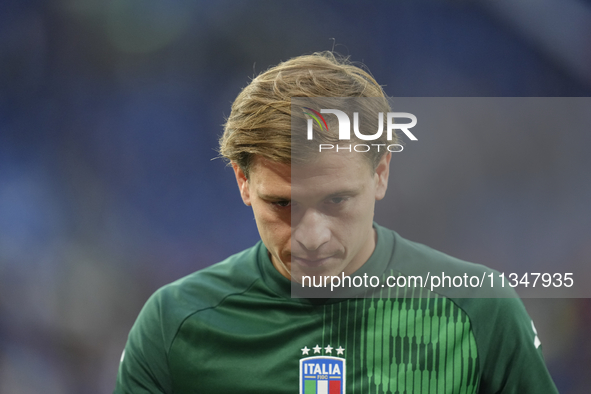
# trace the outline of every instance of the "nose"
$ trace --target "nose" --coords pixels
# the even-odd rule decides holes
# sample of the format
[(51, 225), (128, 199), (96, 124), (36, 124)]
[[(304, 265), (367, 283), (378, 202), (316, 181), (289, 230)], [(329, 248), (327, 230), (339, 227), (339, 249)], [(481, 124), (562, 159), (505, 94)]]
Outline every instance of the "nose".
[(313, 209), (307, 209), (295, 224), (295, 228), (293, 228), (292, 233), (293, 240), (296, 242), (307, 251), (316, 251), (323, 245), (329, 241), (331, 234), (329, 226), (328, 219), (324, 214)]

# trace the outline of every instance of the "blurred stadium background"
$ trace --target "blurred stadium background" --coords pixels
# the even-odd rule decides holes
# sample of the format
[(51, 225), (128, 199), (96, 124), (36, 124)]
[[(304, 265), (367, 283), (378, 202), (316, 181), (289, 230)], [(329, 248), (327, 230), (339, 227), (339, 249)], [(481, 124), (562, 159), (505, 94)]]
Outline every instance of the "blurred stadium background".
[[(391, 96), (589, 96), (591, 92), (591, 2), (582, 0), (412, 1), (261, 1), (63, 0), (59, 1), (3, 0), (0, 4), (0, 394), (94, 394), (112, 392), (119, 359), (131, 325), (148, 296), (158, 287), (252, 245), (259, 239), (251, 212), (242, 205), (230, 170), (215, 155), (216, 142), (233, 99), (252, 76), (274, 64), (300, 54), (331, 49), (365, 63)], [(558, 270), (565, 260), (591, 266), (591, 224), (590, 133), (559, 131), (553, 136), (525, 129), (514, 148), (500, 158), (492, 144), (480, 157), (474, 181), (454, 182), (461, 167), (444, 151), (458, 146), (452, 137), (442, 143), (440, 153), (419, 167), (405, 170), (407, 178), (421, 173), (428, 182), (409, 190), (392, 184), (397, 222), (392, 227), (403, 235), (465, 259), (495, 266), (543, 259)], [(591, 303), (589, 299), (524, 300), (536, 323), (551, 372), (562, 394), (587, 394), (591, 388)]]

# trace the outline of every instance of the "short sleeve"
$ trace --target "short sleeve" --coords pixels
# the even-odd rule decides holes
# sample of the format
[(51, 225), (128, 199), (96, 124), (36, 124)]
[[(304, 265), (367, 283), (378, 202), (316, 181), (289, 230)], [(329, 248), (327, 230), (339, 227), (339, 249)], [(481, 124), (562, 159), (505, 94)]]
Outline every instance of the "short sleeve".
[(163, 323), (161, 294), (158, 290), (147, 302), (141, 311), (129, 334), (127, 343), (123, 352), (120, 364), (114, 394), (121, 394), (168, 393), (172, 392), (168, 363), (168, 347), (166, 343), (165, 325)]
[(481, 379), (479, 394), (557, 394), (558, 392), (548, 371), (543, 358), (541, 344), (532, 321), (519, 298), (500, 298), (498, 299), (488, 299), (485, 303), (481, 301), (481, 308), (479, 312), (479, 321), (475, 322), (475, 335), (480, 357)]

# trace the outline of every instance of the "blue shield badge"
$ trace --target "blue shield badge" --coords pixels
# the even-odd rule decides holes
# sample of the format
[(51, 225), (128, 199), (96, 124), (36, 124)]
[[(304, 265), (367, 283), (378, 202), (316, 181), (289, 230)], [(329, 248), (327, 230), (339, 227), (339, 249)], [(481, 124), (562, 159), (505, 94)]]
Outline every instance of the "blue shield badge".
[(345, 394), (345, 358), (326, 356), (315, 356), (300, 359), (300, 394)]

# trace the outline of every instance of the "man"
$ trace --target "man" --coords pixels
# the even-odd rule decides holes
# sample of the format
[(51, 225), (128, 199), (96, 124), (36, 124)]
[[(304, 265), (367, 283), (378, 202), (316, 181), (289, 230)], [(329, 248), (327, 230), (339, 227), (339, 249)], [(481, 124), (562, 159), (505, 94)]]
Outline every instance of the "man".
[[(383, 149), (318, 152), (318, 143), (338, 144), (334, 120), (327, 122), (316, 109), (334, 107), (330, 97), (356, 99), (365, 110), (366, 127), (382, 127), (385, 119), (375, 114), (391, 112), (383, 91), (370, 74), (329, 52), (294, 58), (259, 75), (237, 96), (220, 142), (220, 153), (231, 162), (243, 202), (252, 207), (262, 242), (222, 262), (161, 288), (148, 301), (131, 330), (120, 366), (115, 393), (312, 393), (557, 393), (544, 364), (538, 337), (522, 304), (511, 291), (498, 298), (479, 299), (444, 288), (434, 290), (418, 286), (410, 291), (398, 281), (399, 286), (380, 286), (373, 293), (366, 282), (342, 298), (305, 296), (306, 284), (333, 277), (397, 279), (445, 271), (448, 275), (478, 277), (495, 273), (484, 267), (467, 263), (409, 241), (373, 222), (374, 202), (384, 197), (387, 188), (391, 153)], [(384, 133), (376, 139), (376, 146), (396, 143), (395, 136)], [(292, 298), (293, 284), (305, 295)], [(292, 106), (301, 99), (316, 106)], [(351, 141), (362, 141), (357, 132)]]

